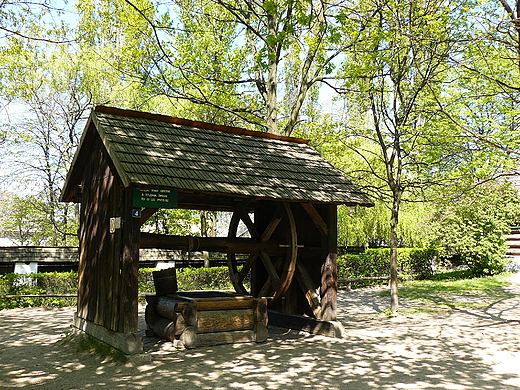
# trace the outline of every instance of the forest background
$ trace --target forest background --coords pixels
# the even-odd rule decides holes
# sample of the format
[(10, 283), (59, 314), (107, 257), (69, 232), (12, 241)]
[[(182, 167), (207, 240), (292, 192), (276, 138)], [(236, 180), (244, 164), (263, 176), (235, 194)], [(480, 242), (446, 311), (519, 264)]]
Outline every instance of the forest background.
[[(437, 247), (445, 257), (456, 255), (467, 265), (478, 266), (480, 274), (493, 274), (504, 269), (504, 234), (520, 221), (520, 199), (506, 177), (518, 174), (520, 109), (520, 1), (494, 0), (363, 0), (235, 0), (133, 0), (20, 1), (0, 0), (0, 197), (0, 231), (15, 232), (22, 245), (77, 245), (77, 206), (59, 203), (59, 194), (91, 108), (99, 104), (163, 114), (311, 139), (312, 146), (376, 201), (373, 208), (339, 208), (339, 244), (343, 246), (390, 247), (392, 279), (397, 282), (397, 247)], [(215, 235), (220, 215), (183, 210), (158, 212), (149, 222), (147, 229), (161, 233)]]

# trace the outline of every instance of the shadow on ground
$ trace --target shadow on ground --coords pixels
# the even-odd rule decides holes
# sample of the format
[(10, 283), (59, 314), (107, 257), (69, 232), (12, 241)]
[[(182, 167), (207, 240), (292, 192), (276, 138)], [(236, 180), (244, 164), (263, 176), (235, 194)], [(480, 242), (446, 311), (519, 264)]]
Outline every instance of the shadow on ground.
[(0, 311), (0, 388), (85, 389), (144, 389), (303, 389), (520, 389), (520, 310), (518, 296), (481, 309), (447, 310), (432, 314), (419, 314), (390, 318), (381, 314), (386, 308), (386, 298), (378, 296), (380, 288), (339, 293), (340, 319), (348, 333), (344, 340), (302, 334), (271, 327), (269, 341), (262, 344), (237, 344), (187, 350), (174, 350), (169, 343), (148, 339), (148, 352), (125, 364), (112, 363), (87, 352), (80, 352), (62, 341), (70, 326), (73, 309), (21, 309)]

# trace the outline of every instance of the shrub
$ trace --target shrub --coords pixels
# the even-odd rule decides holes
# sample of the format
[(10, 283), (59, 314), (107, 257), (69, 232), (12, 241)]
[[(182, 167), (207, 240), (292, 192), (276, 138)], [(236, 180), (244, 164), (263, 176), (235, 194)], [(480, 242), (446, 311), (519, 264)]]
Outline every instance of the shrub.
[(438, 210), (430, 219), (430, 232), (432, 245), (441, 249), (443, 257), (449, 258), (455, 256), (459, 257), (463, 265), (467, 265), (475, 277), (494, 275), (505, 270), (506, 264), (505, 251), (506, 247), (504, 235), (510, 231), (510, 227), (517, 221), (520, 214), (520, 199), (516, 190), (507, 184), (492, 183), (484, 186), (478, 187), (470, 193), (456, 198), (452, 198), (438, 205)]
[[(212, 267), (210, 268), (181, 268), (177, 269), (177, 282), (179, 291), (204, 290), (226, 290), (233, 289), (229, 275), (228, 267)], [(152, 272), (158, 269), (141, 269), (139, 275), (139, 292), (144, 293), (151, 292), (155, 292)]]
[[(344, 278), (389, 276), (390, 248), (383, 248), (381, 249), (369, 249), (364, 253), (357, 255), (343, 255), (338, 258), (338, 278)], [(438, 255), (436, 249), (414, 248), (398, 248), (398, 264), (400, 276), (417, 279), (423, 279), (431, 277), (435, 270)]]
[[(25, 275), (11, 273), (0, 276), (0, 295), (27, 295), (66, 294), (77, 294), (78, 280), (77, 273), (73, 272), (62, 273), (58, 272), (52, 272), (50, 273), (40, 273)], [(33, 307), (46, 306), (59, 307), (76, 305), (76, 297), (23, 297), (21, 298), (0, 299), (0, 309), (24, 307)]]
[[(35, 295), (58, 294), (76, 294), (78, 287), (78, 274), (74, 272), (61, 273), (57, 272), (22, 275), (12, 273), (0, 276), (0, 295)], [(211, 268), (185, 268), (177, 269), (178, 286), (180, 291), (197, 290), (228, 290), (233, 289), (227, 267), (213, 267)], [(76, 298), (59, 297), (39, 298), (22, 297), (18, 298), (0, 299), (0, 309), (25, 307), (52, 306), (56, 307), (71, 306), (76, 305)], [(139, 293), (155, 293), (152, 272), (158, 269), (139, 269), (138, 286)], [(21, 283), (30, 278), (35, 283)]]

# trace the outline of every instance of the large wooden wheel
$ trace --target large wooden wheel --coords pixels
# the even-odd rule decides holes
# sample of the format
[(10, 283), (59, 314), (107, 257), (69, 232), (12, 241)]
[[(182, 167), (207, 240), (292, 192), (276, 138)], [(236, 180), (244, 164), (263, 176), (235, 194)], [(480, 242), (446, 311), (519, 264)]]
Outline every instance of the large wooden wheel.
[(277, 237), (284, 236), (286, 241), (277, 246), (285, 252), (273, 263), (271, 255), (263, 249), (251, 254), (240, 271), (237, 266), (236, 253), (228, 253), (228, 266), (232, 283), (237, 292), (243, 294), (249, 294), (243, 283), (245, 279), (255, 262), (261, 261), (266, 269), (268, 277), (264, 285), (256, 295), (260, 297), (270, 297), (274, 300), (280, 299), (287, 291), (291, 283), (296, 268), (297, 250), (297, 238), (295, 221), (290, 206), (287, 202), (276, 202), (276, 210), (272, 218), (263, 232), (258, 231), (246, 210), (243, 203), (239, 204), (232, 216), (228, 233), (228, 238), (236, 238), (240, 220), (244, 223), (248, 230), (251, 237), (262, 243), (269, 242), (275, 231), (277, 231)]

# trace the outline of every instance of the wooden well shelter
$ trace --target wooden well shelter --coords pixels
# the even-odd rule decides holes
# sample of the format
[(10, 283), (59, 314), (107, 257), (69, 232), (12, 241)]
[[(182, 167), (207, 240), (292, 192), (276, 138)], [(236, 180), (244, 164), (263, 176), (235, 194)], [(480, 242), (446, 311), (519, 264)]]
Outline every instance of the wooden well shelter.
[[(128, 353), (139, 352), (138, 317), (138, 273), (140, 248), (155, 248), (221, 252), (227, 253), (231, 280), (237, 293), (267, 298), (269, 309), (275, 312), (329, 321), (336, 318), (337, 205), (372, 206), (372, 202), (303, 139), (288, 137), (142, 112), (99, 106), (91, 113), (61, 194), (61, 201), (81, 203), (79, 285), (77, 311), (75, 321), (77, 327), (103, 339)], [(141, 232), (141, 227), (160, 207), (233, 212), (226, 237), (168, 236)], [(247, 258), (243, 266), (238, 266), (236, 254), (245, 254)], [(239, 225), (247, 227), (248, 237), (239, 234)], [(249, 274), (250, 288), (244, 282)]]

